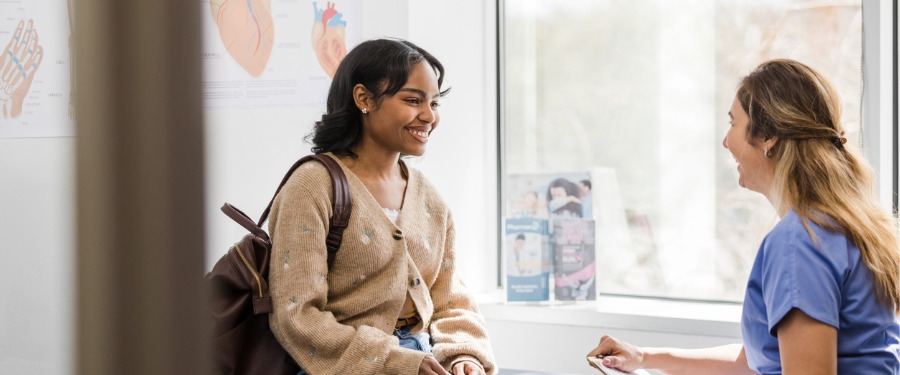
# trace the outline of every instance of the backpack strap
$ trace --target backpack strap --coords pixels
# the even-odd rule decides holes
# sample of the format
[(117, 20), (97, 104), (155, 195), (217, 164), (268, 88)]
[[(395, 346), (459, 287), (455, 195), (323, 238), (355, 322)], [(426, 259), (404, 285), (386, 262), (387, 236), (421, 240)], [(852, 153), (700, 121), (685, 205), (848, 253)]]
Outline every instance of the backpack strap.
[(239, 209), (226, 202), (221, 208), (222, 211), (233, 220), (246, 229), (255, 236), (264, 240), (265, 242), (270, 243), (270, 238), (266, 232), (252, 220), (249, 216)]
[(352, 204), (348, 180), (340, 165), (329, 156), (321, 154), (306, 155), (296, 162), (287, 172), (257, 223), (257, 227), (261, 229), (268, 216), (275, 198), (297, 168), (304, 163), (311, 160), (317, 161), (325, 166), (331, 176), (334, 198), (332, 202), (332, 216), (329, 221), (329, 232), (326, 238), (326, 246), (328, 254), (328, 267), (331, 268), (336, 254), (341, 244), (343, 231), (348, 227)]

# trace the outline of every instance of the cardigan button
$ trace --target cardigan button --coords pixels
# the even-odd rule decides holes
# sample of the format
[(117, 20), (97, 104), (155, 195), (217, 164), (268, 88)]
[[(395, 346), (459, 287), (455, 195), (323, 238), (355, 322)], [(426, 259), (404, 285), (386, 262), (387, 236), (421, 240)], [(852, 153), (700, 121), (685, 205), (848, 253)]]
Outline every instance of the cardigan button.
[(420, 285), (421, 283), (421, 282), (420, 278), (416, 278), (412, 280), (410, 280), (410, 286), (414, 288)]
[(398, 229), (393, 232), (393, 238), (396, 240), (401, 240), (403, 237), (402, 232)]

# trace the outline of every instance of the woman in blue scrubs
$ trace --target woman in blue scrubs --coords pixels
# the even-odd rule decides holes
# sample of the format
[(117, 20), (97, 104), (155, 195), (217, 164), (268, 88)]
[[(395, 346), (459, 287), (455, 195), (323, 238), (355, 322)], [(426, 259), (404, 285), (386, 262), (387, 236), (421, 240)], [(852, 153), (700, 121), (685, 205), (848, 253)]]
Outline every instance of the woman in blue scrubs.
[(879, 203), (873, 188), (873, 169), (846, 141), (840, 119), (840, 101), (831, 85), (818, 72), (794, 60), (773, 60), (764, 63), (742, 79), (730, 111), (731, 126), (723, 142), (738, 164), (740, 186), (764, 194), (782, 219), (765, 238), (758, 251), (747, 286), (742, 315), (743, 344), (702, 349), (681, 349), (638, 347), (605, 335), (588, 357), (603, 356), (602, 364), (627, 371), (645, 367), (669, 374), (900, 374), (900, 330), (896, 319), (900, 302), (900, 255), (896, 220)]

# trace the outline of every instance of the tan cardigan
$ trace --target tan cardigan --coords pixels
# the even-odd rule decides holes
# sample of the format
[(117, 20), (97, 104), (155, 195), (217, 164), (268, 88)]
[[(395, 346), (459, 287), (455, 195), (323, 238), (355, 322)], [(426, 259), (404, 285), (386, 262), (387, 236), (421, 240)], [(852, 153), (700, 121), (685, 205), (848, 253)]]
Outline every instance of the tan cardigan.
[(469, 358), (481, 363), (489, 375), (497, 372), (483, 319), (469, 293), (455, 273), (454, 227), (449, 209), (432, 186), (419, 171), (410, 168), (404, 202), (395, 226), (362, 183), (348, 168), (336, 158), (346, 174), (353, 200), (351, 217), (332, 269), (328, 272), (325, 241), (331, 209), (332, 189), (327, 170), (319, 163), (309, 162), (297, 169), (274, 201), (269, 225), (273, 246), (269, 279), (274, 310), (270, 317), (270, 326), (277, 340), (309, 374), (415, 374), (426, 353), (400, 347), (392, 332), (407, 295), (411, 296), (422, 321), (413, 329), (414, 333), (424, 330), (432, 336), (434, 357), (448, 370), (458, 361)]

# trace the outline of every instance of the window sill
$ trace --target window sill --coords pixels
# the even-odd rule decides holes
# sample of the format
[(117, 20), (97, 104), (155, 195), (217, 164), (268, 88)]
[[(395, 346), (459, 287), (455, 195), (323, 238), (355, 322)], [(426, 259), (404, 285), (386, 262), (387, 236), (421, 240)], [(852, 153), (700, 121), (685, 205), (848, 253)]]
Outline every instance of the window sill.
[(648, 298), (600, 295), (597, 301), (570, 303), (557, 302), (529, 303), (506, 303), (502, 292), (501, 292), (480, 294), (476, 297), (479, 307), (485, 319), (499, 321), (625, 330), (740, 339), (741, 335), (740, 321), (742, 308), (740, 304), (725, 303), (664, 300)]

